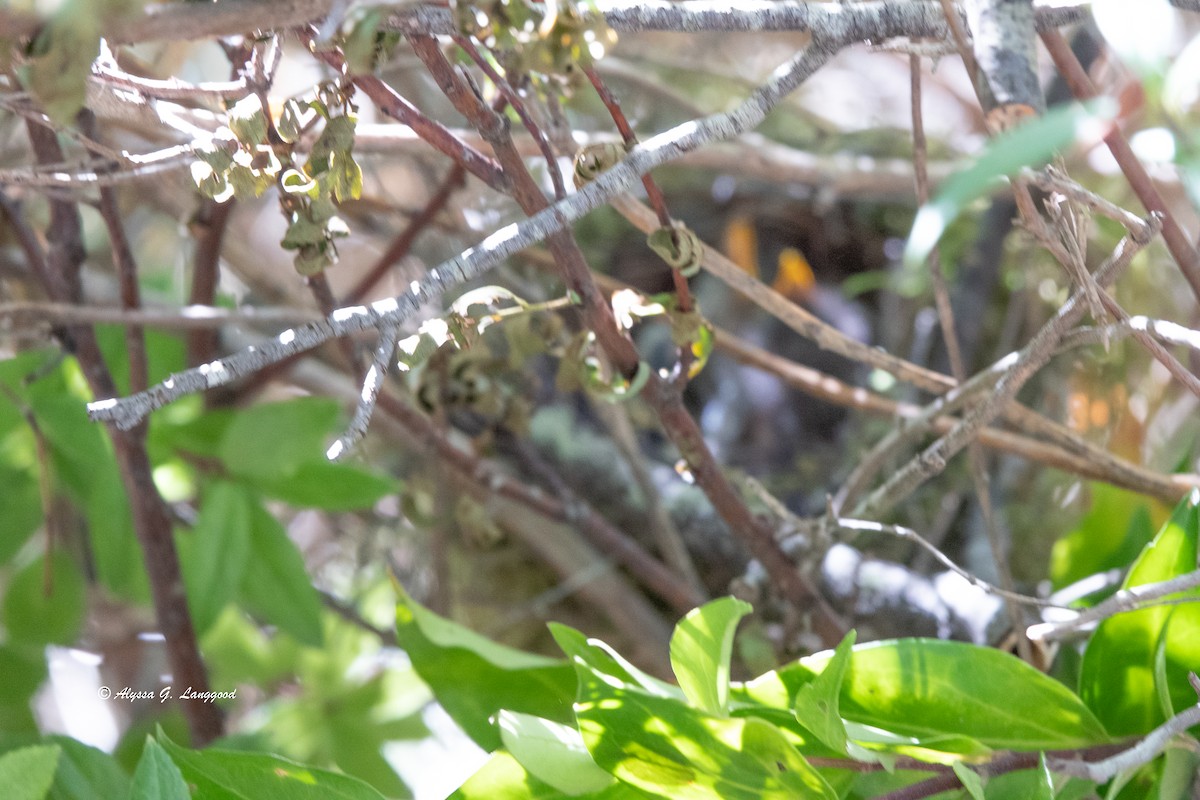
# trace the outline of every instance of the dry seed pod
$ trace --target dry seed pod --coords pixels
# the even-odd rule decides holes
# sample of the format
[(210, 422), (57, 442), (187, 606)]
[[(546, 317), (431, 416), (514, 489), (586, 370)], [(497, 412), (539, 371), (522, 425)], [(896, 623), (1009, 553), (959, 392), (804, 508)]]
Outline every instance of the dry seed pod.
[(650, 248), (656, 252), (671, 268), (679, 270), (684, 277), (691, 277), (699, 272), (704, 250), (703, 243), (695, 233), (681, 223), (676, 222), (671, 226), (661, 227), (650, 234), (647, 241)]
[(602, 172), (608, 169), (625, 157), (627, 151), (621, 144), (609, 143), (586, 145), (577, 152), (574, 161), (574, 181), (576, 188), (580, 188), (594, 179)]

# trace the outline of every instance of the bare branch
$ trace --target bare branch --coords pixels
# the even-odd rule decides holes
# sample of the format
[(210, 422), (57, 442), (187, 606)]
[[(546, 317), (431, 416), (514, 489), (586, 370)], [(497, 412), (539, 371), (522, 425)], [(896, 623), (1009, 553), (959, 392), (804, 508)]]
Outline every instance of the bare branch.
[(151, 412), (184, 395), (225, 385), (265, 366), (306, 351), (332, 339), (378, 327), (402, 325), (422, 306), (454, 287), (481, 274), (517, 252), (548, 237), (629, 188), (643, 173), (711, 141), (727, 139), (759, 124), (768, 111), (824, 61), (830, 49), (809, 49), (731, 112), (712, 115), (702, 120), (687, 122), (650, 139), (630, 152), (628, 157), (571, 196), (548, 207), (520, 223), (507, 226), (456, 257), (431, 270), (422, 281), (414, 281), (408, 293), (364, 306), (341, 308), (322, 321), (286, 331), (264, 344), (174, 375), (146, 391), (123, 398), (102, 399), (89, 405), (89, 414), (94, 421), (111, 421), (121, 428), (130, 428)]
[(1187, 732), (1189, 728), (1200, 723), (1200, 705), (1194, 705), (1173, 717), (1146, 735), (1136, 744), (1123, 752), (1102, 761), (1094, 762), (1050, 757), (1046, 759), (1047, 767), (1051, 770), (1101, 784), (1106, 783), (1120, 773), (1147, 764), (1164, 751), (1172, 739)]

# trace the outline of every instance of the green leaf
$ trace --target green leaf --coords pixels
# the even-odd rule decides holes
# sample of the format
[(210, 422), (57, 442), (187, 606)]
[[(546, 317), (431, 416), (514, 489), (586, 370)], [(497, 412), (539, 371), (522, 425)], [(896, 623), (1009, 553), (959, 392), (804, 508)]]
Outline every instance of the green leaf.
[(571, 795), (565, 794), (527, 771), (511, 754), (503, 751), (496, 751), (489, 760), (456, 791), (446, 800), (564, 800), (569, 797), (582, 798), (586, 800), (640, 800), (644, 798), (660, 798), (660, 795), (645, 793), (627, 784), (615, 781), (601, 791)]
[(376, 474), (352, 465), (322, 461), (303, 464), (293, 473), (282, 479), (256, 480), (254, 485), (268, 495), (298, 507), (308, 507), (336, 511), (344, 511), (371, 507), (380, 499), (399, 490), (399, 484), (390, 477)]
[(726, 716), (728, 709), (730, 666), (735, 631), (740, 620), (752, 611), (750, 604), (732, 597), (725, 597), (710, 602), (690, 612), (677, 624), (670, 642), (670, 660), (678, 683), (690, 702), (705, 712), (717, 716)]
[(330, 157), (330, 170), (332, 182), (332, 193), (335, 200), (339, 203), (357, 199), (361, 196), (363, 188), (363, 173), (361, 167), (349, 153), (335, 152)]
[(973, 800), (986, 800), (983, 783), (981, 776), (961, 761), (956, 761), (951, 764), (955, 774), (962, 783), (965, 789)]
[(160, 732), (159, 740), (186, 780), (197, 787), (193, 796), (200, 798), (217, 798), (230, 800), (383, 800), (383, 796), (366, 783), (345, 775), (302, 765), (277, 756), (263, 754), (215, 750), (193, 751), (178, 746)]
[(958, 217), (970, 203), (995, 191), (998, 178), (1014, 176), (1021, 168), (1043, 166), (1053, 155), (1087, 132), (1094, 131), (1097, 125), (1107, 123), (1115, 117), (1117, 104), (1108, 97), (1082, 104), (1075, 104), (1052, 110), (1040, 117), (994, 138), (973, 165), (959, 172), (944, 182), (930, 202), (918, 211), (903, 256), (905, 267), (913, 268), (922, 264), (936, 245), (948, 225)]
[(226, 428), (218, 453), (226, 468), (236, 475), (250, 477), (282, 478), (292, 475), (303, 463), (324, 462), (325, 442), (335, 427), (339, 414), (337, 402), (321, 398), (306, 397), (284, 402), (259, 405), (237, 412)]
[(54, 777), (61, 751), (57, 745), (37, 745), (14, 750), (0, 755), (0, 787), (4, 787), (6, 800), (42, 800), (47, 796)]
[(178, 535), (177, 540), (187, 597), (197, 635), (203, 635), (211, 626), (228, 603), (234, 599), (249, 562), (251, 534), (250, 528), (255, 498), (247, 488), (221, 481), (215, 481), (205, 490), (197, 521), (190, 532)]
[(86, 609), (84, 579), (74, 561), (66, 555), (57, 551), (51, 554), (49, 584), (46, 580), (45, 559), (40, 557), (16, 574), (9, 584), (4, 599), (2, 616), (10, 641), (44, 644), (71, 644), (81, 629)]
[(800, 688), (796, 698), (795, 711), (798, 721), (818, 738), (823, 744), (840, 753), (846, 753), (847, 740), (846, 729), (840, 715), (839, 698), (856, 636), (855, 631), (850, 631), (838, 646), (833, 656), (824, 669), (815, 679)]
[(268, 127), (266, 114), (259, 97), (254, 94), (250, 94), (237, 102), (228, 112), (228, 126), (240, 143), (248, 149), (252, 149), (265, 140)]
[(1144, 495), (1096, 482), (1089, 485), (1090, 508), (1074, 529), (1056, 541), (1051, 554), (1050, 577), (1055, 588), (1059, 589), (1093, 574), (1117, 568), (1123, 568), (1131, 562), (1154, 535), (1154, 528)]
[(129, 796), (129, 800), (190, 800), (191, 795), (180, 771), (162, 746), (151, 737), (147, 737), (145, 745), (134, 776)]
[[(1081, 747), (1110, 741), (1103, 727), (1086, 705), (1066, 687), (1011, 655), (994, 649), (958, 642), (922, 639), (901, 639), (855, 646), (840, 698), (841, 715), (846, 721), (868, 725), (940, 750), (939, 741), (949, 737), (955, 748), (962, 748), (965, 736), (991, 748), (1027, 750)], [(799, 692), (832, 657), (817, 654), (733, 688), (731, 694), (743, 707), (760, 705), (791, 711)]]
[(520, 712), (562, 723), (571, 723), (576, 682), (574, 670), (564, 661), (524, 653), (493, 642), (420, 606), (398, 587), (397, 634), (400, 645), (408, 654), (416, 671), (451, 717), (483, 748), (490, 751), (500, 746), (500, 734), (492, 720), (501, 709)]
[(0, 645), (0, 690), (0, 733), (37, 733), (37, 727), (31, 711), (33, 696), (47, 676), (48, 669), (41, 645), (32, 644), (22, 645), (14, 644)]
[(61, 5), (33, 43), (31, 50), (32, 58), (23, 74), (23, 83), (38, 99), (43, 110), (59, 125), (70, 126), (74, 124), (76, 115), (83, 107), (86, 94), (86, 82), (92, 63), (99, 54), (100, 34), (100, 20), (104, 18), (104, 11), (95, 0), (69, 0)]
[[(8, 563), (27, 541), (42, 522), (42, 512), (39, 486), (31, 471), (10, 469), (6, 464), (0, 463), (0, 486), (4, 487), (0, 494), (0, 544), (0, 565)], [(4, 444), (0, 437), (0, 445)]]
[(254, 503), (251, 510), (249, 562), (241, 583), (240, 602), (249, 610), (288, 633), (304, 644), (319, 647), (323, 641), (320, 600), (309, 578), (302, 556), (281, 525), (260, 503)]
[[(1200, 605), (1194, 602), (1176, 606), (1158, 606), (1107, 618), (1098, 626), (1085, 651), (1080, 674), (1080, 694), (1114, 735), (1142, 735), (1165, 720), (1155, 680), (1155, 655), (1160, 637), (1166, 634), (1163, 669), (1171, 706), (1176, 710), (1195, 704), (1195, 695), (1187, 680), (1187, 672), (1200, 670)], [(1179, 503), (1169, 519), (1135, 561), (1121, 588), (1126, 589), (1167, 580), (1197, 569), (1197, 538), (1200, 533), (1200, 492), (1194, 492)], [(1200, 589), (1174, 596), (1178, 599), (1200, 597)]]
[(615, 783), (613, 776), (599, 767), (591, 757), (578, 730), (574, 727), (518, 712), (501, 710), (497, 720), (504, 746), (529, 773), (565, 794), (573, 796), (598, 792)]
[(580, 688), (575, 708), (580, 731), (595, 762), (621, 780), (646, 791), (679, 800), (762, 800), (802, 798), (836, 798), (836, 793), (776, 727), (758, 718), (723, 719), (706, 715), (677, 700), (618, 685), (608, 677), (576, 659)]
[(686, 696), (680, 688), (654, 677), (639, 669), (602, 641), (588, 638), (579, 631), (558, 623), (549, 623), (548, 627), (557, 644), (576, 666), (583, 665), (615, 681), (649, 694), (673, 699), (683, 703), (687, 702)]
[(111, 755), (66, 736), (52, 736), (46, 738), (47, 743), (52, 743), (60, 747), (62, 751), (49, 796), (50, 800), (108, 800), (125, 797), (129, 794), (130, 778)]

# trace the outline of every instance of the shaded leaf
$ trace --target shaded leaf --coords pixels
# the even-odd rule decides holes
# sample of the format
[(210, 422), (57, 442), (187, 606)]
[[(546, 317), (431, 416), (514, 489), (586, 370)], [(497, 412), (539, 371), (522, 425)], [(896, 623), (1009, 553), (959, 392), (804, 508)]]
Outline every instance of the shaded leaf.
[(259, 405), (236, 412), (226, 428), (218, 452), (227, 469), (237, 475), (251, 477), (290, 477), (303, 463), (324, 462), (325, 442), (334, 428), (340, 412), (336, 402), (322, 398), (299, 398), (284, 402)]
[(248, 489), (222, 481), (215, 481), (205, 490), (197, 521), (190, 532), (179, 534), (177, 540), (186, 591), (197, 635), (203, 635), (211, 626), (224, 607), (234, 599), (249, 562), (251, 531), (251, 516), (255, 500)]
[(65, 554), (56, 551), (51, 554), (49, 584), (46, 583), (45, 559), (40, 557), (18, 572), (9, 583), (4, 598), (2, 618), (10, 641), (44, 644), (71, 644), (81, 629), (85, 613), (84, 579), (75, 563)]
[(359, 468), (353, 465), (322, 461), (303, 464), (285, 478), (253, 481), (254, 485), (268, 495), (299, 507), (319, 508), (334, 511), (341, 511), (368, 508), (382, 498), (399, 490), (399, 485), (394, 479)]
[(7, 752), (0, 756), (0, 787), (4, 787), (6, 800), (41, 800), (46, 797), (51, 785), (61, 751), (57, 745), (36, 745)]
[(281, 525), (261, 504), (255, 503), (251, 511), (249, 565), (243, 576), (240, 591), (240, 600), (244, 606), (305, 644), (319, 647), (323, 640), (320, 600), (309, 578), (302, 556)]
[(191, 795), (179, 769), (160, 744), (148, 736), (133, 779), (129, 800), (190, 800)]

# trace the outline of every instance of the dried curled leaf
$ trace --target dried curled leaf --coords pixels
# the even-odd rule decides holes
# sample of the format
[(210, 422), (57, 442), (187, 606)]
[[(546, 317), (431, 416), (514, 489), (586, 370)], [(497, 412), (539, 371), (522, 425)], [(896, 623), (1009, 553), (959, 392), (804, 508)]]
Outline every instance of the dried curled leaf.
[(670, 226), (661, 227), (650, 234), (647, 241), (650, 248), (655, 252), (673, 269), (677, 269), (686, 277), (691, 277), (699, 272), (703, 256), (703, 244), (697, 235), (683, 224), (677, 222)]
[(601, 173), (610, 168), (624, 158), (627, 152), (621, 144), (607, 143), (588, 145), (580, 149), (577, 153), (574, 160), (574, 182), (577, 189), (595, 179)]

